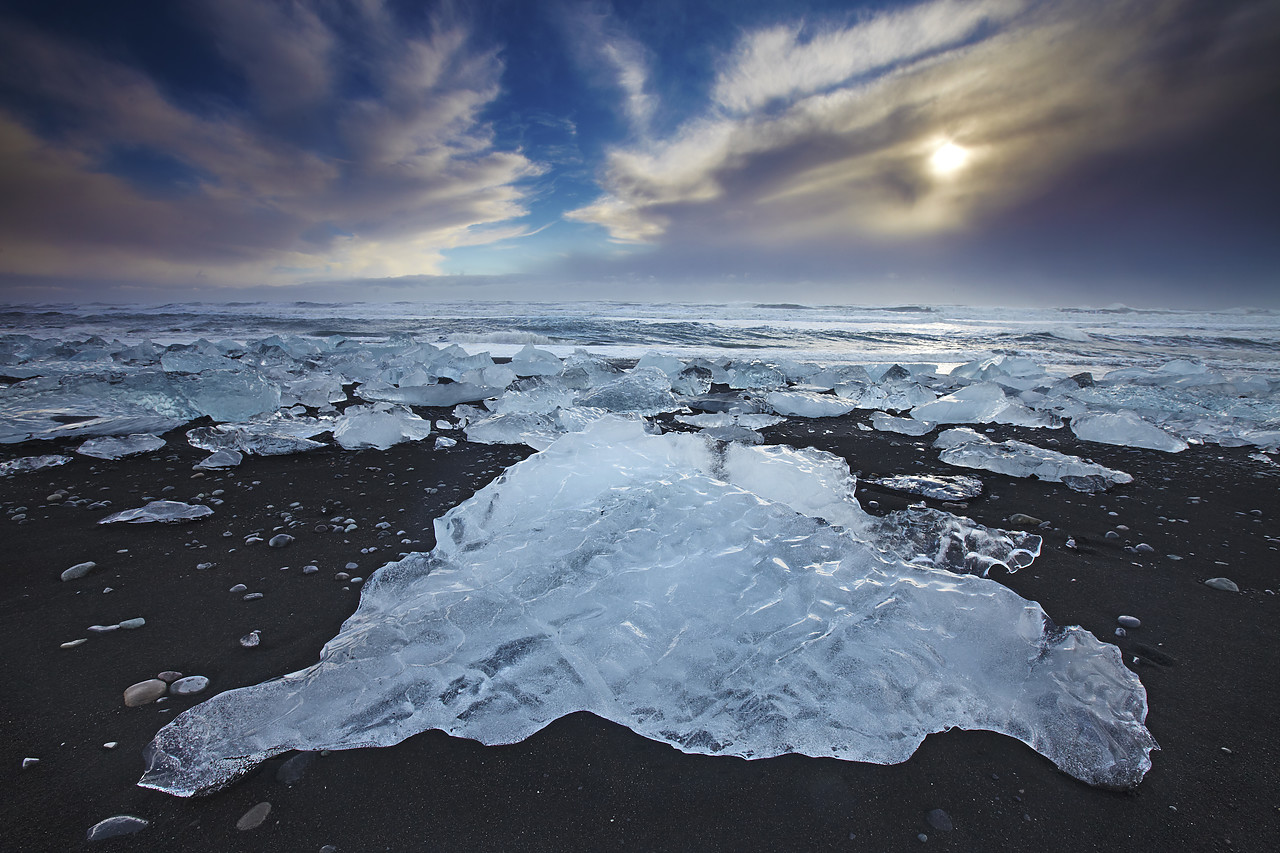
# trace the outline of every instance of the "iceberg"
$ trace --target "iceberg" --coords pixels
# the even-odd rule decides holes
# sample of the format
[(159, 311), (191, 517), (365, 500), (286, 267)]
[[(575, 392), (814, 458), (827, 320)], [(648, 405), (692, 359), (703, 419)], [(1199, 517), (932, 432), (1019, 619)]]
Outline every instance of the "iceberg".
[(935, 440), (934, 447), (941, 449), (940, 460), (955, 466), (987, 470), (1015, 477), (1035, 477), (1045, 481), (1062, 482), (1075, 490), (1092, 492), (1107, 489), (1114, 485), (1133, 482), (1132, 475), (1072, 456), (1014, 440), (996, 443), (969, 428), (954, 428), (944, 432)]
[(1123, 410), (1113, 413), (1094, 413), (1073, 418), (1071, 427), (1074, 434), (1080, 439), (1108, 444), (1152, 449), (1168, 452), (1179, 452), (1188, 448), (1186, 442), (1147, 422), (1133, 412)]
[(429, 728), (495, 745), (519, 742), (564, 715), (584, 709), (687, 752), (757, 758), (792, 753), (883, 763), (904, 762), (928, 734), (954, 727), (988, 729), (1023, 740), (1077, 779), (1114, 788), (1132, 788), (1145, 776), (1156, 744), (1144, 725), (1147, 694), (1116, 649), (1077, 627), (1057, 628), (1040, 607), (992, 580), (904, 562), (839, 523), (865, 518), (851, 495), (852, 478), (842, 459), (815, 451), (723, 445), (689, 434), (648, 435), (640, 422), (607, 417), (515, 465), (436, 522), (436, 549), (384, 565), (363, 586), (359, 608), (309, 668), (264, 683), (223, 693), (181, 714), (155, 735), (140, 785), (184, 797), (214, 791), (281, 751), (388, 746)]
[(106, 524), (122, 522), (135, 523), (162, 522), (167, 523), (195, 520), (213, 514), (213, 509), (204, 505), (195, 505), (177, 501), (159, 500), (150, 502), (143, 507), (117, 512), (102, 519), (97, 523)]
[(118, 437), (104, 437), (89, 439), (75, 451), (79, 454), (107, 460), (115, 460), (156, 450), (164, 447), (166, 442), (154, 434), (142, 433)]

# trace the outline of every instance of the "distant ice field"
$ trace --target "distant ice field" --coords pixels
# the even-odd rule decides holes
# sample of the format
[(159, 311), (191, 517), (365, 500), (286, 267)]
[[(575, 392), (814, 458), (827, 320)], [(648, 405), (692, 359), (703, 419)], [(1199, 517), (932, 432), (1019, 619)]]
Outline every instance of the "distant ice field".
[(338, 335), (375, 344), (403, 334), (440, 345), (455, 343), (470, 351), (509, 357), (529, 342), (563, 357), (579, 347), (611, 358), (637, 358), (654, 349), (684, 357), (728, 355), (737, 358), (786, 359), (827, 363), (934, 362), (943, 368), (993, 355), (1026, 356), (1056, 374), (1155, 366), (1174, 359), (1188, 359), (1222, 372), (1273, 375), (1280, 370), (1280, 312), (1242, 309), (1214, 312), (1147, 310), (1120, 307), (1035, 309), (913, 305), (874, 307), (737, 304), (543, 303), (496, 302), (380, 303), (255, 302), (218, 304), (9, 306), (0, 310), (0, 333), (22, 333), (65, 340), (95, 336), (126, 342), (189, 343), (197, 339), (245, 341), (277, 334), (321, 339)]

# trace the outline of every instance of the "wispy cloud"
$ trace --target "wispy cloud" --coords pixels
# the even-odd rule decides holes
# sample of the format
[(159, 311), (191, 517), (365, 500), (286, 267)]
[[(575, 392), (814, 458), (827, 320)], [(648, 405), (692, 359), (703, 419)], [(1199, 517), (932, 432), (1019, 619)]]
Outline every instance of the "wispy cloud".
[(649, 91), (650, 54), (641, 43), (626, 33), (606, 8), (598, 4), (583, 3), (562, 9), (561, 21), (579, 64), (594, 85), (618, 91), (622, 97), (619, 103), (621, 111), (633, 131), (642, 135), (647, 133), (657, 105), (656, 97)]
[[(603, 226), (615, 240), (670, 244), (803, 246), (818, 243), (850, 245), (962, 230), (984, 215), (1026, 199), (1083, 158), (1205, 123), (1270, 83), (1266, 43), (1277, 36), (1277, 16), (1251, 4), (1217, 8), (1183, 0), (1153, 4), (1136, 0), (1082, 0), (1068, 4), (936, 1), (880, 14), (841, 27), (779, 26), (748, 33), (723, 60), (705, 109), (669, 136), (644, 138), (611, 149), (599, 179), (605, 194), (569, 217)], [(930, 157), (948, 142), (966, 154), (942, 170)]]
[[(510, 223), (525, 214), (521, 182), (541, 169), (518, 151), (499, 151), (481, 112), (498, 96), (502, 65), (494, 50), (474, 48), (464, 26), (438, 22), (423, 36), (390, 35), (388, 14), (380, 2), (363, 3), (336, 25), (317, 12), (323, 5), (221, 1), (204, 5), (204, 19), (227, 61), (241, 73), (253, 94), (248, 104), (181, 104), (140, 69), (30, 30), (7, 26), (0, 38), (0, 74), (60, 118), (59, 133), (40, 132), (34, 122), (14, 114), (0, 115), (0, 191), (6, 198), (0, 218), (0, 271), (81, 276), (110, 267), (112, 275), (188, 279), (197, 274), (234, 283), (340, 276), (432, 273), (448, 248), (510, 237), (521, 230)], [(110, 162), (119, 151), (141, 151), (176, 162), (191, 175), (184, 192), (159, 198)], [(342, 64), (357, 55), (366, 91), (354, 95), (340, 87)], [(313, 132), (298, 134), (299, 122)]]

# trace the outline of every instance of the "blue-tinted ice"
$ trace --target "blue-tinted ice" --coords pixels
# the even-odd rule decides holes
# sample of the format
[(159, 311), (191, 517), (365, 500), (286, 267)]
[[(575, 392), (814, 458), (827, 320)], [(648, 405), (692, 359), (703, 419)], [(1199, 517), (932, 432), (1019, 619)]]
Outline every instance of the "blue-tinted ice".
[(141, 785), (184, 796), (216, 790), (261, 761), (282, 751), (391, 745), (430, 727), (491, 744), (519, 742), (565, 714), (584, 709), (689, 752), (757, 758), (792, 752), (882, 763), (905, 761), (927, 734), (953, 727), (994, 730), (1023, 740), (1071, 775), (1093, 784), (1127, 789), (1142, 780), (1156, 744), (1144, 726), (1147, 696), (1137, 677), (1123, 666), (1118, 650), (1079, 628), (1055, 629), (1040, 607), (990, 579), (935, 569), (932, 554), (913, 565), (900, 558), (914, 537), (936, 544), (940, 532), (986, 551), (978, 566), (1004, 557), (1019, 565), (1039, 549), (1036, 537), (1014, 538), (938, 512), (918, 517), (931, 532), (901, 531), (882, 545), (885, 521), (868, 518), (852, 498), (854, 482), (842, 460), (811, 450), (719, 444), (690, 434), (646, 435), (642, 423), (608, 416), (521, 462), (436, 522), (437, 548), (382, 567), (365, 585), (359, 608), (311, 667), (270, 682), (221, 694), (179, 716), (156, 735)]

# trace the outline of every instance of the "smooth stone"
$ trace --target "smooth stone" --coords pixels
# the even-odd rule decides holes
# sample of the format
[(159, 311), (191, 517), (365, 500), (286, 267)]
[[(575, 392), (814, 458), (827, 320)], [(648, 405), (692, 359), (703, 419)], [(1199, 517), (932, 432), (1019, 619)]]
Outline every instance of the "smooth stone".
[(111, 741), (103, 743), (103, 747), (106, 749), (114, 749), (118, 746), (118, 742), (114, 741)]
[(27, 757), (23, 759), (22, 764), (23, 769), (27, 769), (39, 763), (40, 759), (31, 757)]
[(952, 831), (954, 827), (952, 819), (946, 811), (941, 809), (934, 809), (927, 813), (926, 818), (929, 824), (934, 828), (940, 831)]
[(1215, 577), (1204, 581), (1205, 585), (1214, 589), (1238, 593), (1240, 591), (1238, 585), (1233, 581), (1224, 577)]
[(1127, 629), (1135, 629), (1141, 627), (1141, 621), (1135, 617), (1127, 615), (1122, 615), (1118, 617), (1117, 621), (1119, 625)]
[(319, 570), (318, 566), (312, 565), (308, 565), (303, 567), (302, 572), (304, 574), (313, 574), (318, 572)]
[(229, 589), (229, 592), (234, 593), (239, 593), (247, 591), (247, 586), (241, 583), (238, 583)]
[(271, 810), (271, 804), (268, 802), (263, 802), (256, 805), (248, 811), (237, 821), (236, 826), (238, 830), (245, 831), (255, 829), (263, 823)]
[(1146, 543), (1140, 543), (1136, 545), (1134, 551), (1142, 553), (1153, 553), (1155, 549), (1150, 545)]
[(1009, 518), (1009, 523), (1016, 526), (1031, 527), (1037, 527), (1044, 522), (1033, 516), (1021, 513), (1014, 513)]
[(146, 624), (144, 618), (139, 617), (122, 621), (118, 624), (121, 629), (132, 630), (142, 627)]
[(256, 600), (263, 598), (263, 593), (257, 592), (252, 592), (254, 593), (249, 593), (243, 596), (243, 600), (247, 601)]
[(270, 547), (277, 548), (282, 548), (287, 546), (294, 541), (294, 537), (288, 534), (281, 533), (271, 538), (268, 543)]
[(91, 633), (106, 633), (118, 630), (120, 626), (117, 624), (112, 625), (96, 625), (90, 626), (86, 629)]
[(359, 568), (358, 564), (354, 562), (349, 562), (343, 567), (349, 570), (354, 570)]
[(149, 704), (164, 695), (169, 686), (163, 681), (158, 679), (150, 679), (130, 686), (123, 692), (125, 706), (134, 707)]
[(156, 678), (171, 684), (179, 679), (183, 677), (183, 673), (175, 671), (163, 671), (158, 674)]
[(202, 676), (197, 675), (181, 678), (169, 685), (169, 692), (173, 695), (189, 695), (201, 692), (207, 688), (209, 684), (209, 678)]
[(346, 572), (339, 572), (335, 574), (335, 580), (340, 582), (344, 582), (350, 579), (350, 575)]
[(96, 568), (96, 563), (91, 561), (86, 561), (75, 565), (65, 570), (61, 574), (61, 581), (68, 581), (82, 578), (88, 575), (92, 570)]
[(87, 642), (87, 638), (81, 638), (66, 642), (60, 644), (60, 648), (67, 649), (73, 648)]
[(215, 564), (211, 562), (204, 562), (196, 565), (197, 570), (207, 570), (214, 567)]
[(149, 821), (132, 815), (117, 815), (99, 822), (89, 829), (87, 835), (87, 841), (97, 841), (135, 833), (149, 826)]

